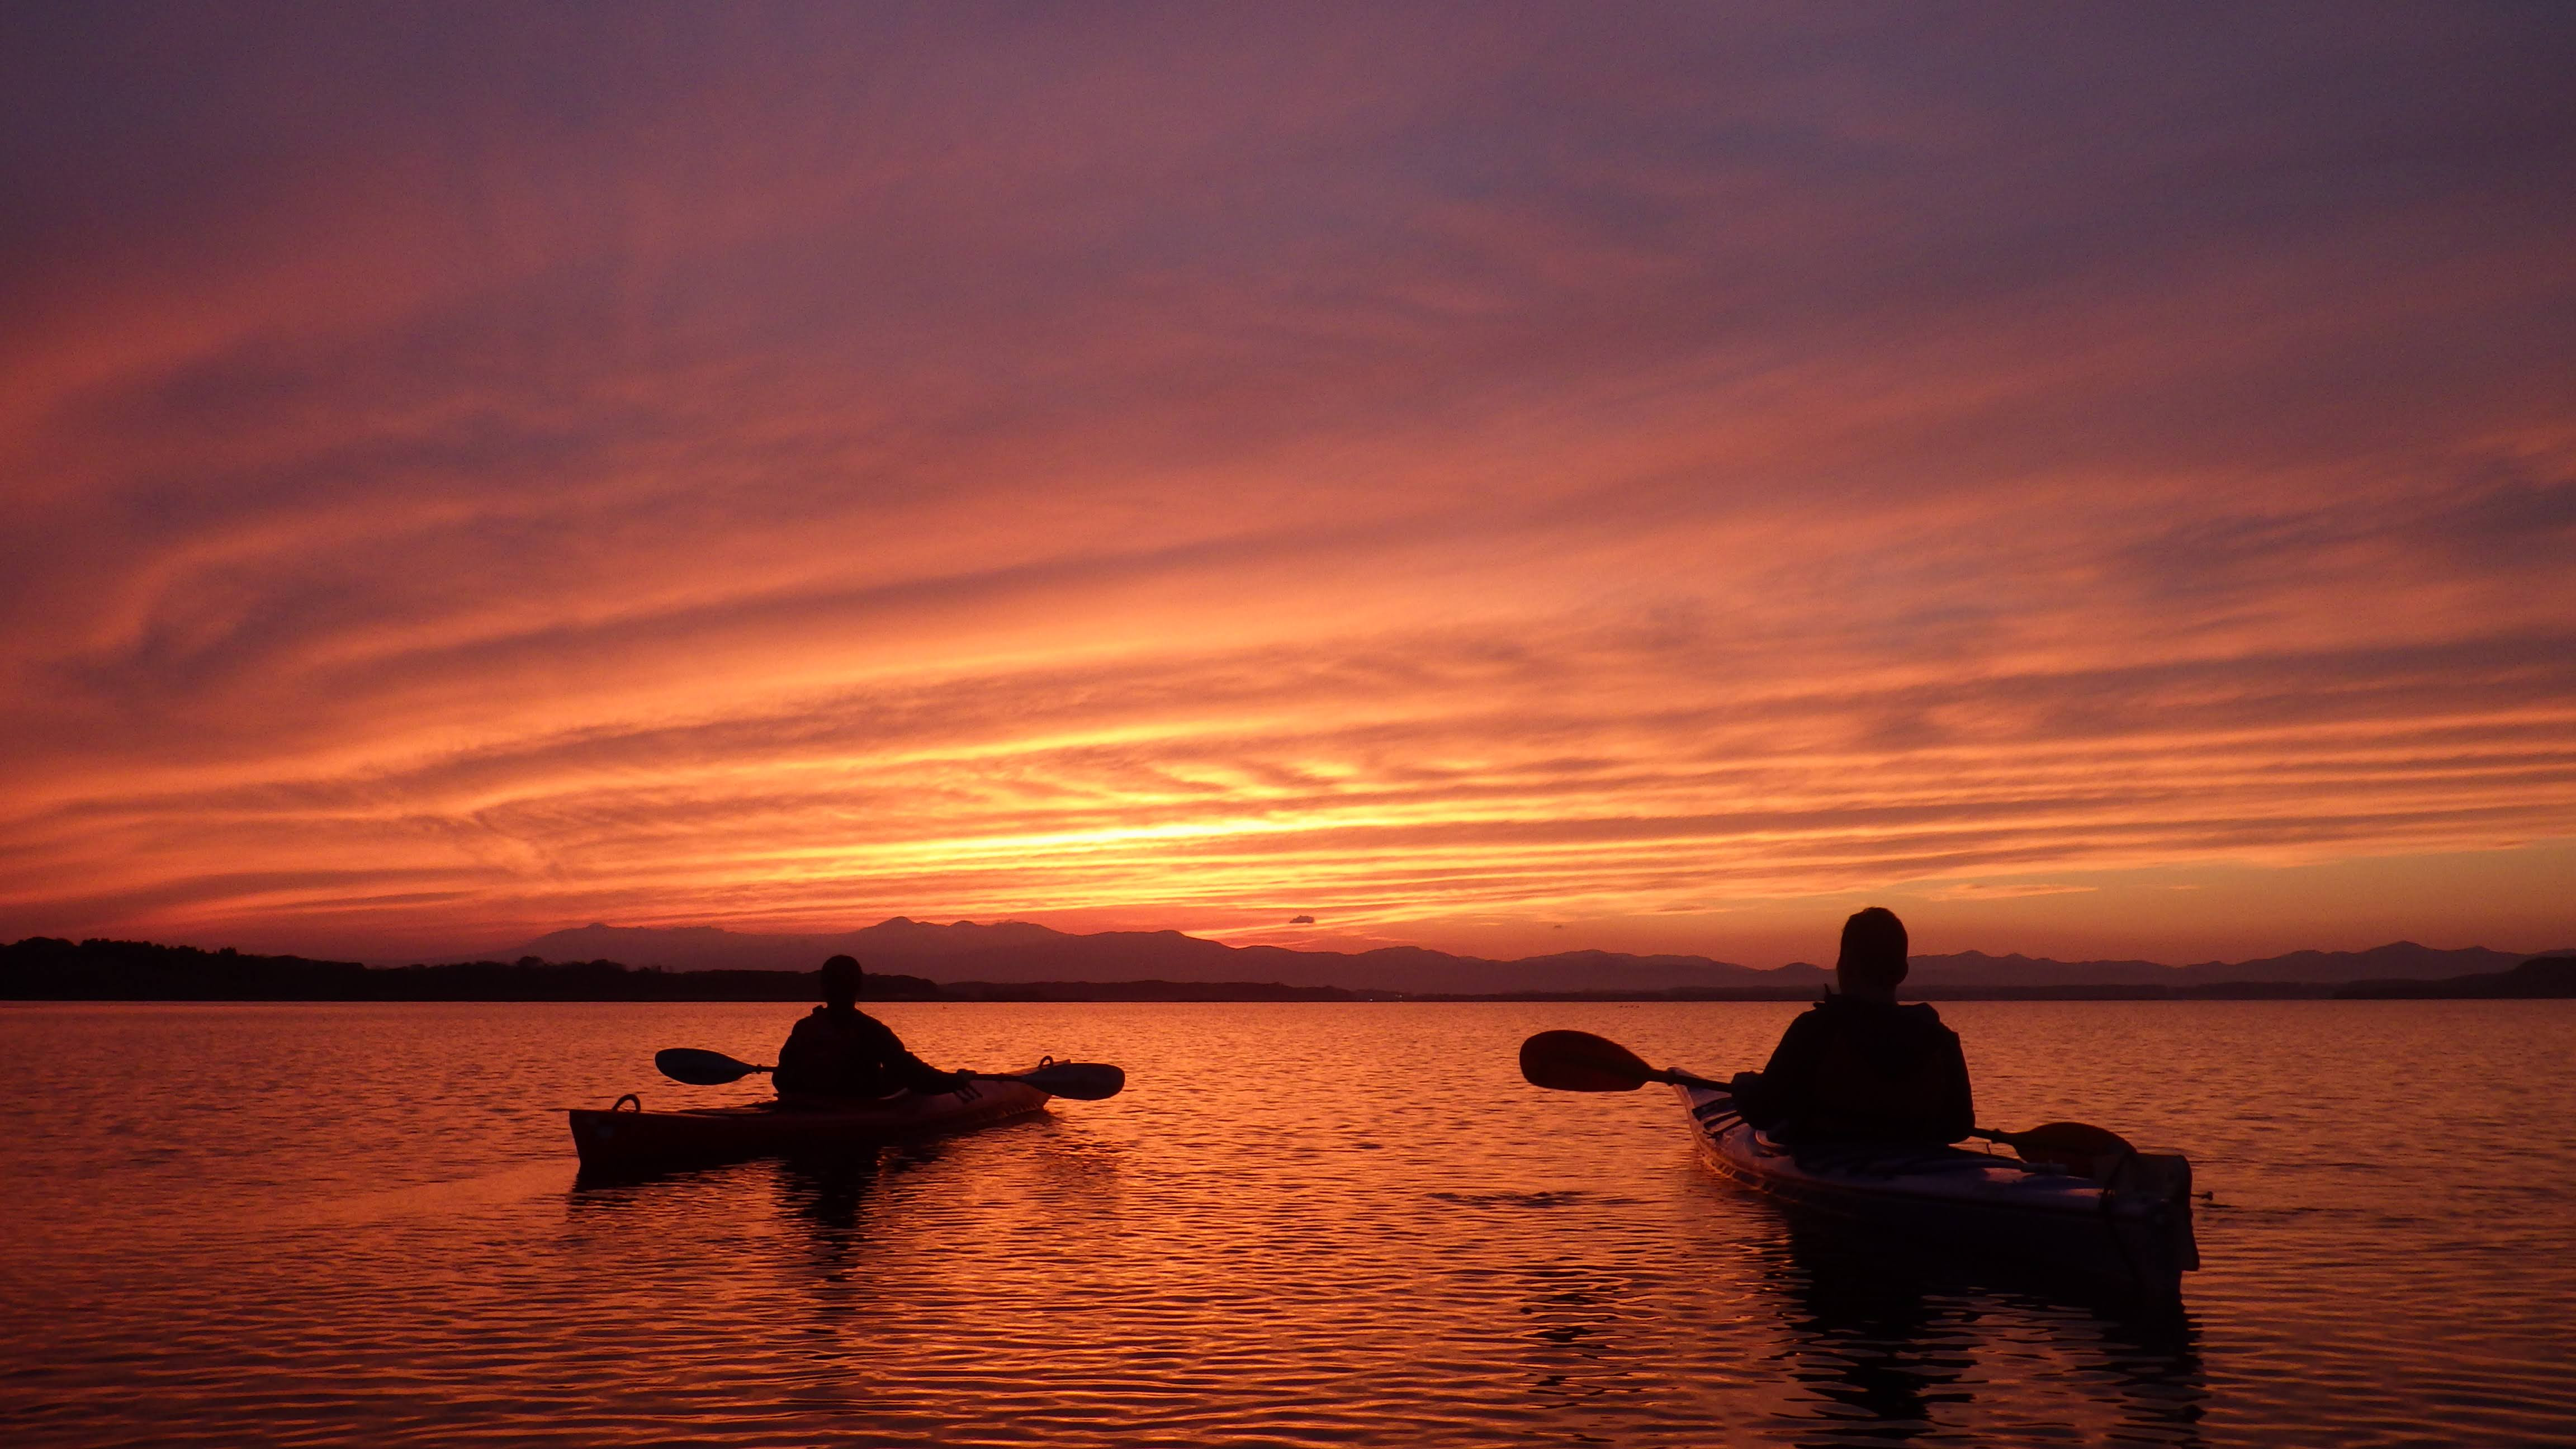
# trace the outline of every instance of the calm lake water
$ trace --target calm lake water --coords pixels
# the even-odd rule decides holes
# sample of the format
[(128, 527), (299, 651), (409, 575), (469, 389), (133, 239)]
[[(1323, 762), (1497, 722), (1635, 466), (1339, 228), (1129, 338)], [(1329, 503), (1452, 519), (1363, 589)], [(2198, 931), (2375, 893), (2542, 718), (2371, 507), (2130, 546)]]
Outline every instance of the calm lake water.
[(2575, 1003), (1956, 1003), (1987, 1124), (2079, 1117), (2189, 1152), (2210, 1191), (2183, 1316), (2152, 1319), (1799, 1223), (1697, 1164), (1670, 1094), (1559, 1097), (1518, 1081), (1515, 1045), (1542, 1026), (1582, 1027), (1703, 1072), (1758, 1065), (1792, 1005), (888, 1005), (879, 1011), (933, 1062), (1007, 1069), (1048, 1052), (1126, 1065), (1126, 1094), (841, 1170), (754, 1163), (624, 1185), (580, 1185), (561, 1110), (638, 1089), (657, 1108), (756, 1096), (659, 1082), (650, 1052), (685, 1043), (766, 1061), (798, 1009), (758, 1005), (23, 1005), (0, 1008), (9, 1148), (0, 1225), (0, 1440), (10, 1444), (1386, 1444), (2523, 1444), (2576, 1442)]

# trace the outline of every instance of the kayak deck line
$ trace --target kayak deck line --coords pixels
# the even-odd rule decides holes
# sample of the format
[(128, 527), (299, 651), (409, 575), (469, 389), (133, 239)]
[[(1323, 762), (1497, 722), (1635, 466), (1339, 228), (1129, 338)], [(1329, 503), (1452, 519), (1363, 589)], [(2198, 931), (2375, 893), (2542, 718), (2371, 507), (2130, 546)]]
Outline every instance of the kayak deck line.
[(1750, 1126), (1724, 1090), (1685, 1085), (1673, 1088), (1687, 1110), (1698, 1154), (1723, 1177), (1805, 1209), (1977, 1249), (1985, 1253), (2133, 1292), (2154, 1303), (2179, 1301), (2182, 1274), (2200, 1266), (2192, 1224), (2189, 1162), (2179, 1154), (2130, 1152), (2097, 1160), (2092, 1174), (1959, 1147), (1814, 1146), (1799, 1152)]

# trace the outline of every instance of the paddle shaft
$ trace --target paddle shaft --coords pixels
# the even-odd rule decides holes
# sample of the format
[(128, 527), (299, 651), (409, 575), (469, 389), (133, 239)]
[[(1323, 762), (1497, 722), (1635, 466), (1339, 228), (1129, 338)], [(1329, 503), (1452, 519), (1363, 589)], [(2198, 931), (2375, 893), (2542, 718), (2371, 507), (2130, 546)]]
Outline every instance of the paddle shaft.
[[(1029, 1074), (1019, 1073), (1001, 1073), (978, 1071), (969, 1071), (964, 1074), (970, 1080), (1009, 1081), (1027, 1081)], [(744, 1069), (744, 1075), (774, 1073), (775, 1066), (745, 1063), (736, 1063)]]
[[(1097, 1101), (1116, 1094), (1124, 1086), (1124, 1075), (1117, 1068), (1100, 1064), (1050, 1063), (1028, 1073), (967, 1072), (960, 1075), (960, 1085), (977, 1080), (1023, 1083), (1054, 1095)], [(752, 1074), (774, 1072), (771, 1066), (740, 1061), (725, 1054), (701, 1049), (673, 1048), (656, 1053), (656, 1065), (666, 1076), (695, 1086), (724, 1085)]]

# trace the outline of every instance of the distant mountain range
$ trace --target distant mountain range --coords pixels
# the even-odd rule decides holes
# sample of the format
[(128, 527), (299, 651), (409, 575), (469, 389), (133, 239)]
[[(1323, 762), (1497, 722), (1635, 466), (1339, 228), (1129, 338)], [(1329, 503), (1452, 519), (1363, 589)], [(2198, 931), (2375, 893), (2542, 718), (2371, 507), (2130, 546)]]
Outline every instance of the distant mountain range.
[[(603, 959), (676, 970), (811, 970), (830, 954), (851, 954), (875, 971), (917, 976), (940, 982), (1260, 982), (1411, 994), (1687, 990), (1815, 992), (1831, 972), (1806, 962), (1765, 970), (1694, 956), (1579, 951), (1500, 961), (1405, 946), (1353, 953), (1233, 946), (1172, 931), (1072, 934), (1029, 922), (935, 924), (897, 917), (865, 928), (832, 934), (760, 934), (705, 927), (668, 928), (591, 926), (549, 933), (505, 954), (559, 962)], [(2065, 961), (1975, 952), (1913, 957), (1908, 990), (1980, 987), (2204, 986), (2224, 982), (2342, 983), (2356, 981), (2437, 978), (2508, 970), (2533, 955), (2576, 955), (2576, 948), (2536, 953), (2469, 948), (2446, 951), (2403, 941), (2361, 952), (2304, 951), (2250, 961), (2174, 966), (2145, 961)]]

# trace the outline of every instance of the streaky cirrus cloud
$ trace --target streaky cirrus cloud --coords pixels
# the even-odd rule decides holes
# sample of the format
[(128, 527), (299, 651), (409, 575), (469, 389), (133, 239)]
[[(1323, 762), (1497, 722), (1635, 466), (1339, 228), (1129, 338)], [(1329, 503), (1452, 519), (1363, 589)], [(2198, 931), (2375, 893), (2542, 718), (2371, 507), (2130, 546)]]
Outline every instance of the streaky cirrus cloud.
[(1250, 940), (1406, 940), (1504, 950), (1616, 943), (1768, 961), (1815, 953), (1848, 902), (1900, 903), (1929, 947), (2223, 954), (2416, 936), (2540, 948), (2576, 938), (2576, 339), (2574, 22), (2510, 4), (2180, 15), (1936, 7), (1037, 8), (740, 6), (15, 10), (0, 49), (0, 466), (8, 527), (0, 541), (0, 931), (169, 935), (381, 955), (508, 941), (581, 919), (810, 928), (898, 912), (1192, 927)]

